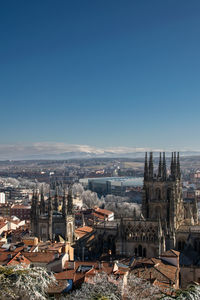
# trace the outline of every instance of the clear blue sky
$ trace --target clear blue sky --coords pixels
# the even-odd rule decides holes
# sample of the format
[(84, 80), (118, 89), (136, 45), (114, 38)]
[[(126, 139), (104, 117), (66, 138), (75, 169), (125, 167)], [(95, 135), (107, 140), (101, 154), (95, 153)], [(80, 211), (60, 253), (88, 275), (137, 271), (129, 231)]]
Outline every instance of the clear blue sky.
[(164, 147), (181, 147), (200, 148), (200, 4), (200, 0), (156, 0), (70, 0), (38, 0), (30, 1), (0, 1), (0, 90), (1, 114), (0, 121), (1, 135), (0, 144), (48, 141), (111, 147), (109, 146)]

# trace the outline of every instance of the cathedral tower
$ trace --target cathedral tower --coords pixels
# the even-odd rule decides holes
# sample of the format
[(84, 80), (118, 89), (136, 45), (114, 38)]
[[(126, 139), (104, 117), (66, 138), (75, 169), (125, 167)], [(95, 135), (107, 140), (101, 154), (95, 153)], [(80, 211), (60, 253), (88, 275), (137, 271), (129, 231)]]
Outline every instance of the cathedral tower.
[(162, 223), (162, 226), (168, 228), (169, 231), (172, 232), (178, 228), (184, 218), (184, 208), (182, 196), (182, 188), (180, 168), (179, 156), (176, 152), (172, 153), (171, 164), (171, 170), (170, 174), (167, 174), (165, 155), (160, 153), (159, 159), (158, 170), (157, 174), (154, 174), (153, 169), (153, 153), (151, 152), (149, 156), (149, 165), (148, 162), (147, 152), (145, 158), (144, 177), (143, 192), (142, 211), (143, 215), (146, 219), (153, 220), (160, 218)]
[(72, 191), (70, 187), (66, 198), (64, 192), (62, 203), (62, 211), (59, 211), (59, 199), (60, 197), (57, 188), (55, 192), (55, 196), (53, 200), (50, 193), (47, 201), (45, 201), (43, 189), (41, 191), (40, 198), (38, 193), (34, 189), (33, 193), (31, 209), (31, 228), (33, 236), (35, 236), (44, 241), (49, 240), (59, 240), (61, 236), (67, 242), (73, 243), (74, 237), (74, 232), (75, 228), (74, 224), (73, 205)]

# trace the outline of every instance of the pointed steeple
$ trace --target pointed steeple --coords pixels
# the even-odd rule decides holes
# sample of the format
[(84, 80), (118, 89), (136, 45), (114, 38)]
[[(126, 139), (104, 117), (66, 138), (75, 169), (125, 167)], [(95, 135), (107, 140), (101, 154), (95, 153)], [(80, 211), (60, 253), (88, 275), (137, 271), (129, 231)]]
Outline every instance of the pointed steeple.
[(167, 177), (166, 162), (165, 156), (165, 152), (163, 152), (163, 156), (162, 171), (162, 177), (164, 181), (165, 181)]
[(179, 155), (179, 151), (177, 154), (177, 176), (179, 180), (181, 177), (180, 164)]
[(153, 179), (153, 152), (150, 152), (149, 165), (149, 179)]
[(173, 153), (172, 151), (171, 164), (171, 174), (173, 177), (174, 173), (174, 160)]
[(53, 232), (52, 228), (53, 224), (52, 225), (53, 217), (53, 205), (51, 196), (50, 191), (49, 189), (48, 207), (48, 236), (51, 241), (53, 237), (52, 231)]
[(72, 190), (71, 185), (68, 189), (67, 202), (67, 214), (69, 215), (73, 214), (73, 201), (72, 194)]
[(65, 191), (64, 189), (63, 194), (62, 207), (62, 211), (63, 217), (66, 217), (67, 213), (67, 209), (66, 200)]
[(52, 197), (51, 199), (50, 189), (49, 191), (48, 205), (48, 215), (51, 216), (53, 212)]
[(175, 178), (177, 174), (177, 167), (176, 156), (176, 152), (174, 152), (174, 174)]
[(162, 174), (162, 160), (161, 153), (160, 151), (160, 156), (158, 170), (158, 178), (161, 178)]
[(147, 153), (146, 151), (145, 155), (145, 159), (144, 172), (144, 180), (148, 180), (149, 171), (148, 168)]
[(59, 203), (58, 196), (59, 198), (58, 193), (58, 187), (56, 187), (56, 190), (54, 200), (54, 210), (57, 211), (58, 211)]
[(34, 194), (35, 194), (35, 201), (36, 213), (36, 217), (39, 217), (40, 216), (40, 212), (39, 199), (38, 188), (36, 183), (36, 190)]
[(32, 201), (31, 202), (31, 206), (30, 217), (32, 221), (33, 221), (36, 215), (36, 211), (35, 198), (35, 192), (33, 189)]
[(40, 207), (41, 214), (45, 214), (45, 202), (44, 197), (43, 186), (42, 184), (41, 192)]

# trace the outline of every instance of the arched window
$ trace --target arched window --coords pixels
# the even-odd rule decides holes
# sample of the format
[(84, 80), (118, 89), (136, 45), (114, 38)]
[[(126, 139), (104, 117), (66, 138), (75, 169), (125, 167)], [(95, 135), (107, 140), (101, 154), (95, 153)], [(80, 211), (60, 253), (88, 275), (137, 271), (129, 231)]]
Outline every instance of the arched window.
[(155, 211), (155, 215), (156, 219), (161, 217), (161, 207), (160, 206), (156, 206)]
[(179, 240), (178, 243), (178, 249), (179, 251), (183, 251), (185, 246), (185, 241), (183, 240)]
[(160, 188), (157, 188), (156, 191), (156, 198), (157, 200), (161, 200), (161, 192)]
[(171, 198), (171, 189), (169, 187), (167, 190), (167, 201), (169, 202)]
[(143, 257), (146, 257), (146, 248), (143, 248)]
[(182, 241), (182, 250), (184, 250), (185, 245), (185, 241)]
[(181, 249), (181, 241), (178, 241), (178, 251), (182, 250)]
[(142, 257), (142, 253), (143, 255), (142, 250), (142, 246), (140, 244), (138, 247), (138, 253), (139, 257)]
[(137, 248), (135, 248), (135, 256), (137, 256)]

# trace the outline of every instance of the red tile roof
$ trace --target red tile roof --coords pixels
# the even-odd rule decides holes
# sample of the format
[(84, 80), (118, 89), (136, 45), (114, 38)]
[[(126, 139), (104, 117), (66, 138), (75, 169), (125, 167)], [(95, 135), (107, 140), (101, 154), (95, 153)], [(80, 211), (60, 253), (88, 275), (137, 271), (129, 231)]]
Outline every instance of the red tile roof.
[(95, 212), (108, 216), (111, 214), (113, 214), (113, 212), (105, 209), (97, 208), (96, 207)]
[(89, 233), (93, 231), (93, 228), (88, 226), (82, 226), (84, 227), (80, 227), (75, 230), (75, 232), (80, 238)]
[(180, 252), (176, 251), (172, 249), (169, 250), (165, 252), (160, 255), (162, 257), (179, 257), (180, 256)]
[(28, 265), (32, 262), (29, 260), (23, 255), (19, 252), (20, 253), (18, 253), (9, 261), (7, 265), (16, 265), (21, 264)]
[(24, 256), (29, 260), (34, 263), (34, 262), (37, 263), (37, 262), (40, 263), (49, 263), (55, 260), (55, 255), (54, 253), (46, 252), (48, 253), (44, 252), (24, 252)]

